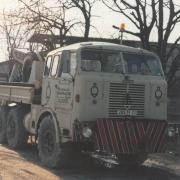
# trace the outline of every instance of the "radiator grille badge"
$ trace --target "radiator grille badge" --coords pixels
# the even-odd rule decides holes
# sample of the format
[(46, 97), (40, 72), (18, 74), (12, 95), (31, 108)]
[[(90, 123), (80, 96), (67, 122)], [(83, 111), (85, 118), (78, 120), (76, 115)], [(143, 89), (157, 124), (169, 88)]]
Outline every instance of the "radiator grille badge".
[(96, 84), (95, 82), (91, 88), (91, 94), (94, 98), (98, 96), (99, 90)]

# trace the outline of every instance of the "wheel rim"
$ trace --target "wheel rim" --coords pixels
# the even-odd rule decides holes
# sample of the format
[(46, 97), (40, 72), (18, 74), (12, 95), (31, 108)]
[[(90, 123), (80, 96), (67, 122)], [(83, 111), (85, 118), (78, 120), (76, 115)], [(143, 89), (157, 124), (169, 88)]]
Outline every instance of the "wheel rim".
[(54, 134), (52, 132), (48, 131), (47, 130), (44, 134), (43, 142), (42, 146), (43, 146), (44, 153), (47, 155), (51, 155), (54, 151), (55, 145), (54, 138)]
[(7, 134), (8, 138), (13, 138), (15, 135), (15, 123), (12, 118), (10, 120), (9, 118), (7, 130)]

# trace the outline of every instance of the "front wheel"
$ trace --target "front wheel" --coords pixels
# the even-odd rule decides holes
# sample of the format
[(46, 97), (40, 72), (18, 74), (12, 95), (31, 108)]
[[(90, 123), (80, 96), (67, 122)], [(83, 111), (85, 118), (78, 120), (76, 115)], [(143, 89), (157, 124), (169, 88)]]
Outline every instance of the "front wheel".
[(51, 116), (47, 116), (43, 118), (39, 128), (38, 131), (38, 147), (39, 155), (41, 160), (44, 165), (51, 168), (64, 167), (68, 166), (70, 164), (71, 154), (72, 156), (71, 150), (72, 148), (67, 144), (61, 144), (56, 142), (56, 135), (54, 123)]

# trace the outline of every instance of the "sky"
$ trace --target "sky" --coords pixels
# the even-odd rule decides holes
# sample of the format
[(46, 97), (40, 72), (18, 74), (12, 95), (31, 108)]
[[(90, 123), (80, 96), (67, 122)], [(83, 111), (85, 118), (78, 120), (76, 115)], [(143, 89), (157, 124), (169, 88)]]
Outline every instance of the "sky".
[[(93, 6), (93, 13), (95, 16), (92, 20), (92, 24), (98, 29), (96, 30), (92, 28), (91, 29), (90, 36), (104, 37), (105, 38), (112, 37), (114, 34), (114, 37), (117, 37), (118, 33), (117, 30), (113, 29), (112, 26), (113, 25), (119, 26), (121, 23), (125, 23), (126, 24), (126, 28), (128, 31), (128, 29), (136, 31), (134, 27), (126, 18), (121, 15), (117, 13), (113, 12), (103, 5), (99, 3), (98, 2), (94, 8)], [(16, 8), (18, 5), (17, 0), (0, 0), (0, 21), (1, 19), (1, 14), (3, 11), (4, 10), (8, 10)], [(0, 61), (4, 61), (5, 59), (5, 53), (6, 49), (5, 40), (0, 34)], [(170, 38), (170, 42), (172, 42), (180, 35), (179, 31), (180, 27), (180, 23), (176, 28), (172, 34)], [(130, 35), (124, 34), (124, 39), (133, 40), (139, 40), (135, 37)], [(153, 31), (151, 35), (151, 41), (156, 41), (157, 37), (157, 32), (155, 31)], [(174, 0), (174, 4), (175, 3), (180, 5), (180, 0)]]

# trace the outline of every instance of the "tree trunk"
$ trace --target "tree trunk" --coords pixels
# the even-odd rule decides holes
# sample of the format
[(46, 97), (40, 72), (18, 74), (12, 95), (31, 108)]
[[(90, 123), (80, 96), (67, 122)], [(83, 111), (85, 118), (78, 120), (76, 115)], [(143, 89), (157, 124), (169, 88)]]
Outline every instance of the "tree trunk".
[(163, 43), (164, 45), (163, 36), (163, 19), (164, 21), (163, 17), (164, 19), (163, 10), (163, 0), (162, 0), (160, 1), (159, 2), (159, 17), (158, 21), (159, 19), (158, 32), (158, 39), (157, 54), (160, 56), (158, 57), (162, 57), (163, 55)]
[(149, 35), (145, 34), (144, 34), (139, 38), (141, 38), (142, 46), (144, 49), (149, 50), (150, 50), (149, 37)]
[(89, 37), (90, 27), (90, 18), (85, 18), (85, 29), (84, 36), (84, 40), (87, 41)]

